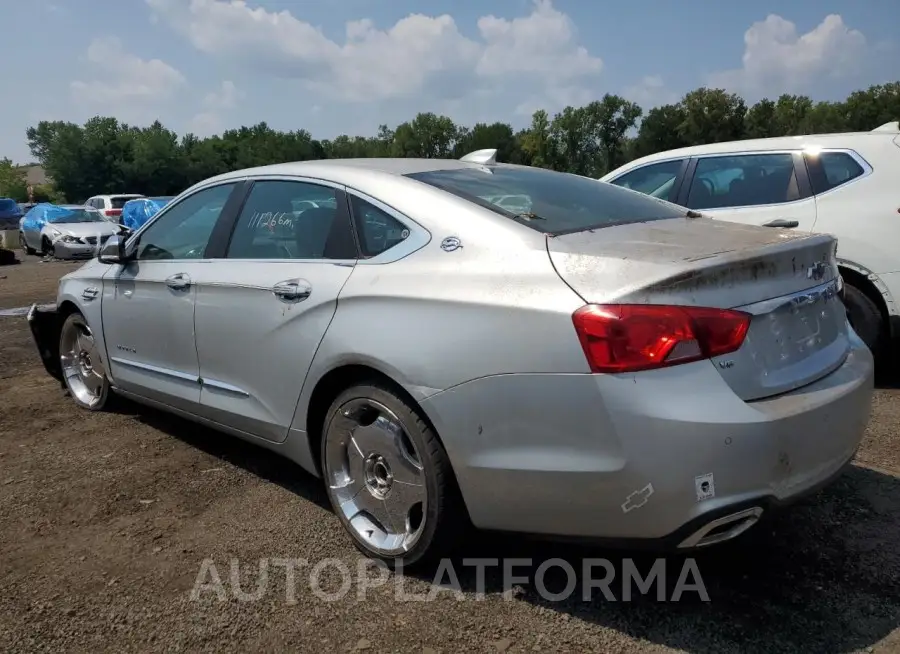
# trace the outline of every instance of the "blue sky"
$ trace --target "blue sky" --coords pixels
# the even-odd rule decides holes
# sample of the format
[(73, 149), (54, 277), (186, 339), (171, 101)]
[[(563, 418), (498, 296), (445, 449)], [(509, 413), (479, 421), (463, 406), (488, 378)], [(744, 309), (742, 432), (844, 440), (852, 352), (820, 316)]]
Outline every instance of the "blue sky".
[(599, 0), (246, 0), (31, 0), (5, 3), (0, 12), (6, 56), (0, 60), (0, 77), (13, 95), (0, 112), (0, 154), (21, 163), (30, 160), (24, 130), (42, 119), (82, 121), (96, 114), (111, 115), (135, 125), (158, 119), (177, 131), (205, 135), (264, 120), (277, 129), (306, 129), (320, 139), (342, 134), (374, 134), (379, 124), (395, 125), (423, 110), (443, 113), (462, 123), (501, 120), (523, 127), (536, 107), (554, 112), (569, 104), (580, 105), (609, 92), (622, 94), (647, 108), (670, 101), (703, 84), (739, 92), (749, 101), (786, 92), (809, 94), (817, 99), (840, 99), (853, 90), (900, 78), (900, 1), (866, 0), (858, 4), (833, 0), (794, 0), (743, 2), (732, 0), (649, 0), (622, 2)]

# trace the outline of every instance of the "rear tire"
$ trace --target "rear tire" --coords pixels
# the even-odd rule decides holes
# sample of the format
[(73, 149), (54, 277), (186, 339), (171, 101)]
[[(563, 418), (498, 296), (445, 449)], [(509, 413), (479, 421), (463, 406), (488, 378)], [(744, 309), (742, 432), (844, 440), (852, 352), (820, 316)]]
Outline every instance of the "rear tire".
[(844, 290), (844, 300), (850, 324), (871, 351), (877, 363), (885, 351), (888, 340), (888, 329), (882, 313), (876, 303), (860, 289), (848, 284)]
[(446, 451), (436, 435), (418, 411), (387, 386), (373, 383), (354, 386), (341, 393), (329, 408), (323, 427), (321, 453), (322, 469), (328, 496), (335, 513), (359, 550), (367, 556), (393, 566), (401, 564), (405, 569), (449, 554), (467, 527), (466, 513)]
[(24, 235), (21, 231), (19, 234), (20, 246), (24, 253), (28, 255), (36, 255), (36, 250), (27, 245), (27, 243)]

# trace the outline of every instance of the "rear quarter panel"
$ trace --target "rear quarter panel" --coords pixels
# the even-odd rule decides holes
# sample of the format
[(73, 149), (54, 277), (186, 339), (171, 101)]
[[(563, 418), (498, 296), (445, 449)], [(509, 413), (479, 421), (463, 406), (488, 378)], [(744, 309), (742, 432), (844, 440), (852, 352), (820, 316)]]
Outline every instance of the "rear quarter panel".
[(892, 141), (890, 136), (865, 135), (856, 143), (848, 143), (845, 147), (854, 150), (867, 161), (873, 172), (815, 197), (817, 216), (814, 232), (834, 234), (838, 239), (838, 258), (878, 275), (900, 271), (900, 255), (896, 246), (900, 241), (900, 191), (896, 185), (900, 175), (900, 149)]
[[(438, 227), (428, 245), (401, 260), (383, 264), (359, 262), (340, 294), (337, 312), (317, 352), (299, 400), (293, 427), (305, 431), (310, 397), (319, 379), (341, 365), (363, 364), (387, 374), (419, 401), (436, 393), (476, 378), (513, 373), (590, 372), (572, 323), (572, 312), (585, 303), (563, 283), (552, 267), (542, 236), (535, 231), (536, 238), (516, 238), (515, 229), (506, 234), (506, 240), (477, 234), (477, 230), (461, 228), (442, 232)], [(458, 236), (464, 247), (451, 252), (444, 252), (439, 245), (446, 236)]]

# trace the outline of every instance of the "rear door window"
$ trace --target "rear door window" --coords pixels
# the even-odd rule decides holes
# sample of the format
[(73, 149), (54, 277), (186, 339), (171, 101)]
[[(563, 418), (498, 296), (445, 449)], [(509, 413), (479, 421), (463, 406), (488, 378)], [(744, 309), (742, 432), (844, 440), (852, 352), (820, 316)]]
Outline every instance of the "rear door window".
[(307, 182), (271, 180), (255, 182), (236, 223), (226, 255), (230, 259), (280, 260), (287, 259), (313, 260), (320, 259), (356, 259), (356, 252), (348, 212), (338, 210), (336, 189)]
[(800, 196), (793, 157), (790, 153), (763, 154), (703, 157), (698, 160), (688, 197), (687, 207), (697, 210), (777, 204), (798, 200)]

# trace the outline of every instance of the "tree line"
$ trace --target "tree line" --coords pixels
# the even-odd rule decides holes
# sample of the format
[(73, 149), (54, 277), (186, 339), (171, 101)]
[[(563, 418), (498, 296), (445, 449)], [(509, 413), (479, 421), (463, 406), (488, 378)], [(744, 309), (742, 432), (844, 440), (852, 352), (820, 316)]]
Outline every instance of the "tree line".
[[(749, 107), (740, 96), (721, 89), (702, 88), (689, 92), (677, 103), (654, 107), (645, 113), (639, 105), (612, 93), (581, 107), (568, 107), (552, 116), (544, 110), (535, 111), (529, 126), (518, 131), (503, 122), (462, 126), (445, 116), (424, 112), (392, 129), (384, 125), (371, 137), (342, 135), (330, 140), (317, 140), (306, 130), (276, 131), (263, 122), (202, 139), (191, 133), (180, 137), (157, 121), (147, 127), (130, 126), (112, 117), (94, 117), (82, 125), (61, 121), (43, 121), (26, 131), (30, 151), (54, 182), (54, 198), (78, 202), (98, 193), (139, 192), (148, 195), (174, 195), (202, 179), (228, 171), (279, 162), (348, 157), (397, 157), (456, 158), (476, 149), (497, 148), (499, 161), (531, 165), (597, 177), (635, 158), (672, 148), (748, 138), (850, 131), (866, 131), (900, 118), (900, 81), (856, 91), (840, 102), (814, 101), (806, 96), (785, 94), (773, 100), (765, 98)], [(0, 162), (0, 186), (12, 165), (7, 159)]]

